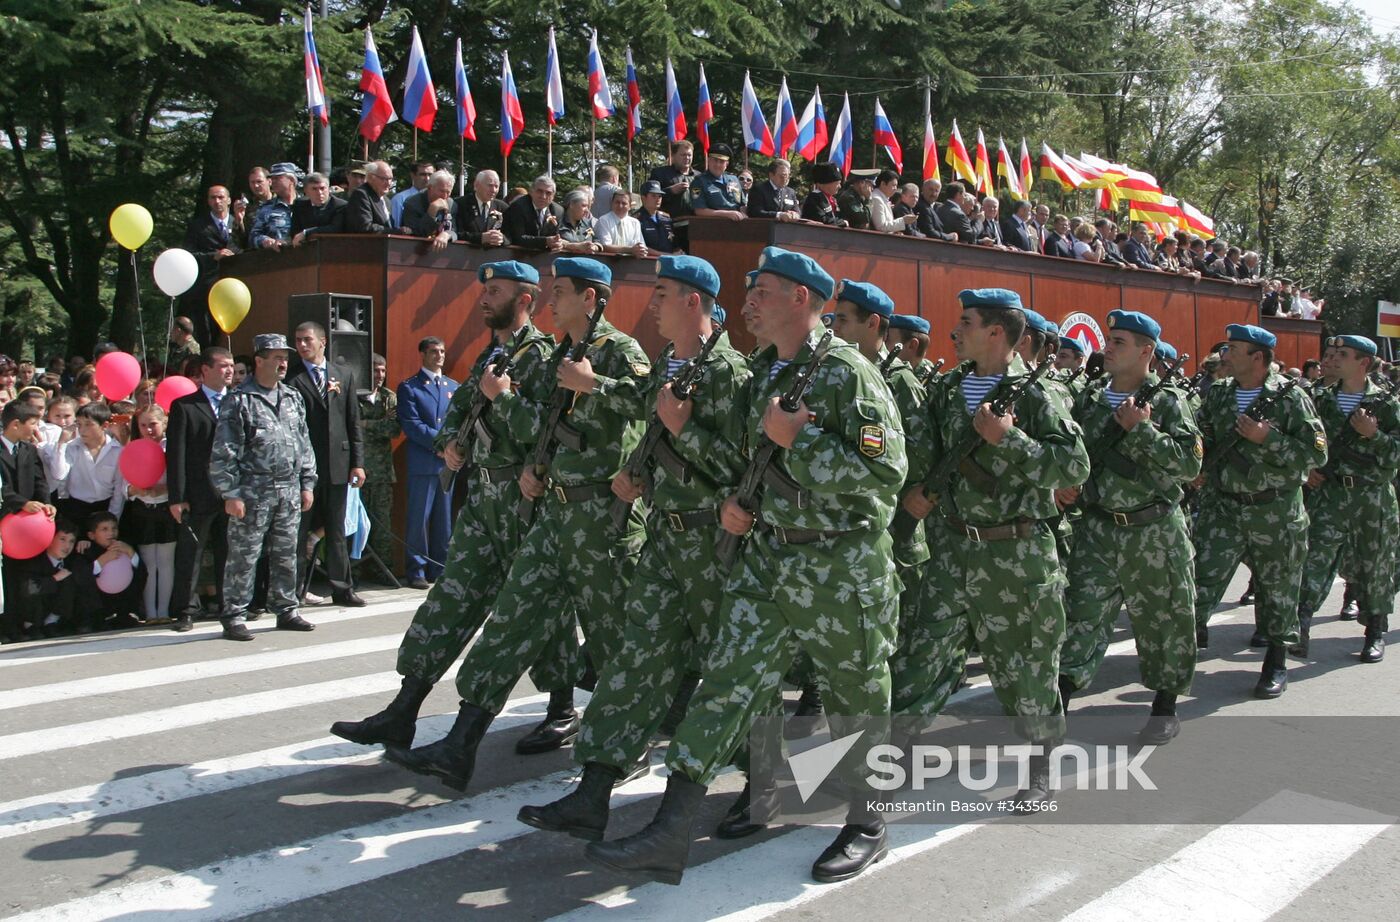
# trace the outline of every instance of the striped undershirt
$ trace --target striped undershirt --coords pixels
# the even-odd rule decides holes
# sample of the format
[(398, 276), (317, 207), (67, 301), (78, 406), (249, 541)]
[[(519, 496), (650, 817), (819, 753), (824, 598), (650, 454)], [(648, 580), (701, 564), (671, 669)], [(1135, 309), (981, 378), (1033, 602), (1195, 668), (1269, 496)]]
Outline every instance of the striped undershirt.
[(790, 364), (790, 360), (775, 360), (769, 371), (768, 378), (768, 382), (771, 384), (785, 367)]
[(667, 359), (666, 379), (669, 380), (675, 377), (679, 370), (686, 364), (687, 360), (671, 357)]
[(1344, 415), (1349, 416), (1357, 409), (1365, 395), (1361, 392), (1355, 393), (1348, 393), (1336, 392), (1336, 400)]
[(1243, 414), (1260, 394), (1263, 387), (1250, 389), (1239, 388), (1236, 392), (1237, 411)]
[(1131, 392), (1119, 392), (1107, 387), (1104, 392), (1105, 397), (1110, 406), (1115, 410), (1127, 399), (1131, 396)]
[(984, 401), (988, 394), (997, 386), (1004, 376), (1000, 374), (995, 375), (983, 376), (968, 374), (960, 382), (968, 413), (973, 414)]

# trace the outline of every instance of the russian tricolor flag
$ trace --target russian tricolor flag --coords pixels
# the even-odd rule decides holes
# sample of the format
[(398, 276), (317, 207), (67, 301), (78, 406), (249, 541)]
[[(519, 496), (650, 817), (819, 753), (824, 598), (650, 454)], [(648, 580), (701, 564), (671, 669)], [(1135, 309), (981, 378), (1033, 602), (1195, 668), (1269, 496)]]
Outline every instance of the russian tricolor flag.
[(475, 107), (462, 57), (462, 43), (460, 37), (456, 43), (455, 78), (456, 105), (458, 132), (460, 137), (475, 141), (476, 137), (474, 126), (476, 115)]
[(903, 159), (902, 148), (877, 96), (875, 101), (874, 114), (874, 142), (883, 147), (893, 163), (896, 172), (903, 173)]
[(829, 157), (841, 170), (843, 177), (849, 173), (852, 164), (853, 150), (853, 135), (849, 104), (849, 96), (847, 92), (844, 96), (843, 108), (834, 126)]
[(746, 70), (742, 92), (742, 111), (743, 129), (746, 149), (766, 155), (773, 156), (775, 150), (773, 137), (763, 116), (747, 70)]
[(403, 108), (404, 120), (418, 129), (427, 132), (431, 131), (438, 108), (435, 92), (418, 30), (414, 25), (410, 53), (405, 79)]
[(358, 132), (370, 142), (378, 141), (386, 125), (397, 120), (370, 28), (365, 28), (365, 58), (359, 88), (364, 94)]
[(548, 122), (551, 125), (557, 124), (565, 116), (562, 81), (558, 54), (556, 49), (554, 29), (552, 25), (548, 31), (548, 39), (546, 69), (546, 98)]
[(503, 52), (503, 58), (501, 80), (501, 155), (508, 157), (515, 141), (523, 130), (525, 123), (517, 90), (509, 62), (508, 52)]
[(710, 145), (707, 125), (714, 117), (713, 108), (704, 71), (703, 64), (699, 64), (699, 78), (696, 121), (697, 131), (697, 140), (703, 152), (707, 153)]
[(627, 137), (630, 142), (641, 130), (640, 106), (642, 101), (640, 89), (629, 46), (626, 50), (626, 73), (628, 104), (628, 128)]
[(329, 108), (313, 34), (311, 9), (307, 5), (304, 18), (304, 37), (305, 77), (309, 112), (324, 125), (329, 122)]
[(799, 156), (810, 162), (816, 162), (822, 150), (828, 142), (828, 131), (825, 114), (820, 95), (819, 85), (817, 86), (798, 123), (794, 146)]
[(686, 138), (687, 128), (680, 95), (676, 83), (671, 61), (668, 56), (665, 69), (668, 125), (667, 134), (669, 143), (674, 144)]
[(778, 97), (773, 133), (778, 157), (786, 158), (796, 144), (798, 131), (795, 114), (784, 74), (782, 80)]
[(593, 30), (587, 59), (589, 92), (594, 119), (606, 119), (615, 113), (610, 90), (599, 52), (597, 31)]

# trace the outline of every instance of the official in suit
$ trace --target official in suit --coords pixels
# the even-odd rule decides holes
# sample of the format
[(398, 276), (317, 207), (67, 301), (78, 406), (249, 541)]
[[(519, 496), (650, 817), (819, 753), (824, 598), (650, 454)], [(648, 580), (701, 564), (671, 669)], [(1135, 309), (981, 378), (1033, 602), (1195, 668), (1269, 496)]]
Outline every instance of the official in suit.
[[(43, 464), (34, 443), (42, 413), (29, 402), (15, 400), (6, 404), (0, 414), (3, 430), (0, 434), (0, 517), (20, 512), (42, 512), (52, 519), (56, 514), (55, 508), (47, 502), (49, 490)], [(11, 603), (6, 609), (0, 625), (0, 638), (5, 642), (13, 642), (24, 638), (23, 605)], [(4, 596), (12, 601), (20, 598), (14, 567), (6, 565), (3, 570)]]
[(1161, 271), (1160, 267), (1156, 264), (1150, 248), (1150, 240), (1146, 226), (1140, 222), (1134, 222), (1131, 227), (1131, 235), (1124, 245), (1122, 252), (1124, 259), (1128, 264), (1137, 268), (1152, 271)]
[(347, 204), (346, 200), (331, 194), (328, 178), (322, 173), (314, 172), (307, 175), (303, 187), (306, 197), (295, 202), (293, 206), (291, 233), (293, 246), (301, 246), (310, 237), (319, 233), (335, 233), (343, 231), (343, 211)]
[(768, 165), (768, 177), (766, 181), (756, 185), (749, 191), (746, 209), (749, 217), (771, 219), (781, 221), (794, 221), (800, 218), (801, 202), (795, 190), (790, 187), (791, 165), (786, 159), (775, 159)]
[(954, 235), (957, 241), (964, 243), (975, 243), (977, 238), (972, 221), (960, 205), (966, 190), (961, 182), (949, 182), (946, 189), (946, 201), (938, 207), (937, 213), (945, 233)]
[(304, 570), (299, 571), (298, 584), (305, 587), (317, 541), (308, 540), (313, 533), (324, 532), (320, 540), (326, 548), (326, 568), (335, 604), (358, 608), (366, 603), (353, 590), (344, 525), (348, 486), (360, 486), (366, 481), (355, 374), (348, 365), (328, 363), (326, 328), (310, 320), (297, 326), (294, 336), (298, 359), (291, 362), (283, 383), (299, 392), (305, 404), (306, 418), (316, 464), (317, 480), (312, 508), (302, 514), (298, 548)]
[(1026, 252), (1035, 252), (1035, 247), (1032, 241), (1028, 226), (1028, 220), (1030, 216), (1032, 207), (1029, 201), (1020, 200), (1013, 203), (1012, 213), (1001, 220), (1002, 241), (1013, 248)]
[(344, 211), (344, 229), (346, 233), (385, 234), (393, 232), (388, 201), (386, 195), (393, 181), (392, 169), (385, 161), (375, 161), (366, 165), (366, 182), (351, 193)]
[(401, 218), (402, 226), (407, 227), (413, 236), (428, 237), (434, 250), (441, 250), (456, 239), (457, 209), (452, 193), (456, 183), (455, 177), (445, 169), (433, 173), (426, 188), (408, 198), (405, 202)]
[(236, 240), (235, 222), (230, 210), (230, 192), (222, 184), (209, 187), (206, 195), (207, 209), (194, 217), (187, 225), (182, 247), (195, 256), (199, 267), (199, 277), (195, 284), (180, 297), (180, 313), (189, 317), (194, 325), (195, 340), (203, 343), (212, 342), (212, 318), (208, 309), (207, 297), (209, 289), (217, 279), (219, 262), (222, 258), (242, 252)]
[(504, 226), (505, 235), (513, 245), (532, 250), (556, 252), (562, 249), (563, 242), (559, 235), (559, 229), (564, 219), (564, 209), (554, 201), (556, 190), (555, 182), (549, 177), (542, 175), (535, 179), (528, 196), (522, 196), (510, 204), (505, 211)]
[(946, 231), (938, 212), (939, 206), (938, 199), (942, 189), (942, 183), (937, 179), (931, 179), (924, 182), (920, 190), (920, 198), (914, 209), (917, 220), (915, 226), (919, 233), (928, 238), (950, 242), (956, 242), (958, 238), (955, 234)]
[(499, 176), (492, 170), (482, 170), (474, 177), (472, 194), (462, 196), (456, 200), (457, 218), (457, 238), (474, 246), (495, 247), (507, 245), (509, 241), (503, 232), (504, 214), (508, 205), (498, 197), (500, 186)]
[[(201, 386), (197, 391), (172, 401), (166, 435), (167, 482), (171, 517), (180, 525), (177, 530), (171, 610), (175, 617), (171, 629), (180, 632), (192, 630), (194, 619), (202, 613), (197, 587), (205, 549), (213, 551), (215, 572), (222, 575), (227, 555), (227, 519), (223, 500), (214, 489), (209, 479), (210, 461), (220, 405), (233, 380), (234, 362), (230, 351), (221, 347), (208, 347), (201, 354)], [(215, 582), (219, 612), (223, 610), (222, 579)]]
[(406, 531), (407, 554), (406, 577), (411, 588), (426, 589), (442, 572), (451, 532), (451, 489), (445, 492), (440, 488), (439, 474), (446, 464), (432, 445), (441, 428), (458, 383), (442, 373), (446, 352), (442, 339), (428, 336), (419, 342), (421, 367), (418, 373), (400, 383), (397, 389), (397, 409), (400, 426), (407, 439), (407, 473), (408, 477)]

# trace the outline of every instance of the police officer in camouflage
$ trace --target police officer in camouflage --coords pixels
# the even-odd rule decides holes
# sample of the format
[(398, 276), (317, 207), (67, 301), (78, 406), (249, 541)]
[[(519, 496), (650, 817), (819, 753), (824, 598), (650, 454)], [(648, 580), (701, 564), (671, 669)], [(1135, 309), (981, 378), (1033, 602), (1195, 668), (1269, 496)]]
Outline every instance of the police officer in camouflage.
[(224, 499), (228, 522), (224, 591), (223, 638), (245, 642), (254, 638), (245, 625), (258, 559), (266, 548), (269, 564), (267, 597), (269, 609), (275, 613), (279, 630), (314, 631), (314, 625), (298, 616), (296, 596), (296, 542), (300, 515), (311, 507), (317, 478), (303, 402), (297, 392), (283, 384), (291, 348), (283, 334), (260, 334), (254, 337), (255, 370), (242, 384), (222, 400), (210, 461), (210, 481), (216, 493)]
[(1161, 326), (1145, 313), (1115, 310), (1107, 316), (1108, 333), (1104, 353), (1105, 375), (1077, 396), (1073, 415), (1084, 431), (1092, 466), (1087, 483), (1056, 492), (1064, 504), (1078, 503), (1086, 512), (1076, 525), (1075, 544), (1067, 571), (1065, 641), (1061, 651), (1059, 685), (1066, 711), (1071, 694), (1087, 686), (1101, 665), (1120, 605), (1126, 604), (1138, 653), (1142, 683), (1155, 692), (1151, 715), (1139, 738), (1144, 745), (1164, 745), (1179, 733), (1175, 699), (1189, 692), (1196, 661), (1192, 551), (1185, 515), (1180, 504), (1186, 484), (1198, 475), (1202, 457), (1201, 437), (1182, 393), (1164, 386), (1141, 408), (1133, 399), (1138, 390), (1159, 380), (1150, 370)]
[[(1226, 327), (1228, 343), (1222, 360), (1232, 377), (1218, 381), (1210, 389), (1198, 416), (1208, 471), (1201, 496), (1201, 509), (1193, 537), (1196, 553), (1196, 622), (1199, 647), (1208, 644), (1207, 621), (1239, 563), (1244, 560), (1256, 576), (1255, 626), (1267, 641), (1267, 652), (1254, 695), (1260, 698), (1276, 698), (1285, 691), (1287, 646), (1298, 642), (1298, 607), (1300, 583), (1307, 554), (1308, 516), (1304, 505), (1302, 485), (1312, 470), (1324, 468), (1328, 457), (1326, 432), (1308, 395), (1296, 387), (1276, 399), (1261, 421), (1245, 413), (1256, 400), (1280, 391), (1287, 379), (1271, 372), (1275, 335), (1254, 325), (1231, 324)], [(1220, 455), (1228, 438), (1234, 445)]]
[[(400, 691), (386, 709), (362, 721), (334, 723), (330, 732), (359, 744), (412, 745), (420, 707), (431, 690), (480, 629), (503, 583), (526, 530), (515, 509), (520, 497), (517, 480), (539, 429), (539, 411), (553, 389), (545, 369), (555, 341), (531, 323), (539, 297), (539, 272), (532, 266), (516, 260), (483, 264), (477, 271), (482, 290), (477, 305), (492, 336), (474, 363), (468, 381), (456, 390), (435, 444), (450, 470), (468, 468), (469, 488), (450, 541), (444, 572), (429, 590), (400, 643), (396, 667), (403, 680)], [(530, 673), (535, 686), (550, 693), (550, 706), (544, 721), (517, 743), (517, 751), (528, 754), (557, 749), (575, 735), (579, 719), (573, 707), (572, 684), (577, 667), (571, 626), (552, 635)], [(478, 392), (491, 394), (493, 401), (477, 428), (471, 432), (463, 454), (456, 437)], [(489, 369), (503, 353), (508, 359), (509, 373), (498, 378)]]
[[(721, 526), (732, 535), (749, 535), (726, 581), (716, 634), (702, 685), (666, 754), (671, 772), (658, 814), (642, 832), (615, 841), (589, 843), (587, 856), (606, 867), (678, 884), (686, 866), (694, 821), (708, 784), (730, 759), (758, 713), (768, 708), (797, 648), (810, 654), (830, 696), (829, 718), (836, 729), (857, 716), (889, 714), (889, 655), (893, 649), (898, 615), (898, 588), (888, 527), (907, 469), (899, 412), (877, 370), (850, 345), (835, 339), (804, 401), (790, 414), (777, 401), (812, 358), (819, 339), (821, 306), (833, 295), (834, 281), (810, 256), (767, 246), (743, 308), (748, 328), (768, 345), (753, 358), (749, 398), (741, 419), (743, 444), (752, 452), (766, 436), (779, 447), (756, 510), (747, 512), (732, 495), (721, 508)], [(885, 826), (878, 814), (866, 810), (866, 797), (854, 797), (843, 830), (812, 866), (814, 879), (827, 882), (854, 876), (887, 853)], [(850, 780), (865, 773), (847, 764), (842, 776)]]

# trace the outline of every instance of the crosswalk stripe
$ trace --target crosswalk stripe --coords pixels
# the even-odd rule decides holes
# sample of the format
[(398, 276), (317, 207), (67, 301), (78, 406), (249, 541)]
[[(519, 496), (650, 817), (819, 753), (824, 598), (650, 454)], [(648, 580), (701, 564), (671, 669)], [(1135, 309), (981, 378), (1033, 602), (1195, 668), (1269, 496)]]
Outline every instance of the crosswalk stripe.
[(141, 690), (153, 687), (307, 664), (392, 650), (399, 646), (403, 634), (397, 632), (378, 636), (197, 662), (86, 678), (42, 685), (32, 685), (7, 691), (0, 691), (0, 710), (4, 710), (94, 696)]
[[(471, 797), (419, 809), (388, 819), (339, 831), (290, 845), (221, 861), (181, 873), (105, 889), (98, 893), (11, 917), (26, 922), (50, 922), (56, 920), (101, 920), (141, 913), (178, 912), (181, 922), (237, 918), (350, 887), (476, 849), (537, 832), (514, 818), (522, 805), (555, 799), (563, 793), (573, 773), (559, 772)], [(615, 808), (659, 793), (665, 788), (665, 774), (654, 767), (652, 773), (617, 790), (612, 797)]]
[[(1299, 895), (1381, 833), (1396, 819), (1346, 804), (1292, 792), (1280, 792), (1227, 825), (1221, 826), (1067, 916), (1064, 922), (1115, 922), (1128, 917), (1140, 922), (1192, 919), (1196, 922), (1262, 922), (1289, 905)], [(1300, 820), (1297, 824), (1270, 823), (1281, 815)]]

